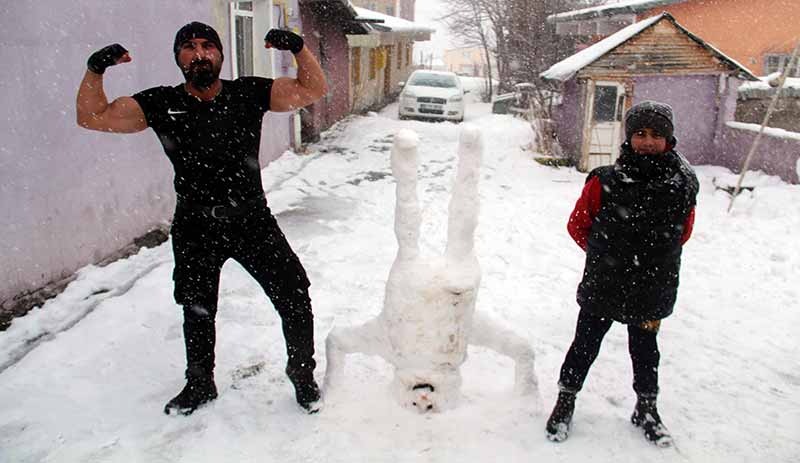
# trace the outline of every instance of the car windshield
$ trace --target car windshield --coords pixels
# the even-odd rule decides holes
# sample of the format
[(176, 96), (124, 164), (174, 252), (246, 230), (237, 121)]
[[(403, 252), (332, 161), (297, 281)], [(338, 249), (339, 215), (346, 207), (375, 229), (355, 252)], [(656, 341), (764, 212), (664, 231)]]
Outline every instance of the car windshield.
[(419, 73), (412, 76), (410, 83), (410, 85), (417, 86), (435, 87), (442, 88), (456, 88), (456, 80), (454, 76), (442, 74)]

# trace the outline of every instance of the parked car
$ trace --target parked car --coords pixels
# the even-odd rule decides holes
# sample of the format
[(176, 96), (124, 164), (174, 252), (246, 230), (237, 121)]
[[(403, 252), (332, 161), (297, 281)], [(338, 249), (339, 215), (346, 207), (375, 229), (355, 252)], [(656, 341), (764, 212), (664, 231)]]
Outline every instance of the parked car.
[(399, 103), (399, 115), (400, 119), (413, 117), (450, 120), (459, 122), (463, 121), (465, 105), (464, 99), (465, 91), (457, 75), (451, 72), (420, 70), (413, 72), (406, 83), (400, 83), (403, 88), (400, 94)]

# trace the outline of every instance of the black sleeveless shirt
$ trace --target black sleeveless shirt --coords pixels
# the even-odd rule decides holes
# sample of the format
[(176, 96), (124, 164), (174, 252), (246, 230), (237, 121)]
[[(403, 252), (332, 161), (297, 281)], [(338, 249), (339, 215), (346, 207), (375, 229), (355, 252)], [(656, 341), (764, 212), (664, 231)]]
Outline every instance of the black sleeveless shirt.
[(203, 205), (213, 205), (239, 203), (263, 195), (259, 159), (259, 148), (263, 115), (269, 110), (272, 79), (256, 77), (243, 77), (232, 81), (223, 79), (221, 92), (212, 101), (202, 101), (187, 93), (182, 84), (172, 87), (154, 87), (132, 95), (144, 112), (148, 126), (154, 130), (174, 168), (174, 186), (180, 200)]
[(685, 222), (696, 201), (698, 183), (695, 174), (684, 158), (673, 150), (657, 157), (634, 154), (627, 143), (622, 146), (622, 154), (615, 165), (597, 168), (589, 174), (587, 180), (596, 176), (602, 185), (601, 207), (593, 222), (587, 242), (586, 264), (583, 278), (578, 288), (577, 299), (580, 307), (598, 317), (607, 317), (622, 323), (633, 323), (664, 318), (672, 313), (677, 294), (682, 248), (681, 239)]

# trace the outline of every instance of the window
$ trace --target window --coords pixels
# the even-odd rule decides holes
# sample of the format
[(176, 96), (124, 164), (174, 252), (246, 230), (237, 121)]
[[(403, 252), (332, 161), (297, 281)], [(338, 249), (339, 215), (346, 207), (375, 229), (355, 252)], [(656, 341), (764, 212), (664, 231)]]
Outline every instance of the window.
[(616, 120), (617, 86), (606, 86), (598, 85), (595, 87), (594, 104), (594, 120), (597, 122), (610, 122)]
[(254, 74), (253, 59), (253, 8), (252, 1), (231, 2), (230, 16), (231, 14), (231, 29), (234, 31), (231, 35), (232, 46), (231, 47), (234, 51), (232, 59), (232, 73), (234, 79), (243, 76), (249, 76)]
[(377, 68), (378, 54), (379, 50), (376, 48), (369, 48), (369, 80), (375, 80), (377, 73)]
[[(765, 55), (765, 63), (764, 70), (765, 74), (771, 74), (777, 72), (783, 72), (783, 71), (789, 63), (791, 55)], [(796, 63), (791, 71), (786, 75), (789, 77), (800, 77), (800, 64)]]
[(416, 71), (412, 77), (408, 85), (444, 88), (457, 88), (456, 78), (451, 75), (422, 72)]
[(396, 58), (397, 62), (396, 67), (399, 71), (402, 67), (403, 55), (403, 48), (402, 44), (398, 44), (397, 47), (397, 56)]
[(361, 82), (361, 47), (357, 47), (352, 49), (351, 67), (352, 71), (352, 82), (353, 86), (359, 86)]

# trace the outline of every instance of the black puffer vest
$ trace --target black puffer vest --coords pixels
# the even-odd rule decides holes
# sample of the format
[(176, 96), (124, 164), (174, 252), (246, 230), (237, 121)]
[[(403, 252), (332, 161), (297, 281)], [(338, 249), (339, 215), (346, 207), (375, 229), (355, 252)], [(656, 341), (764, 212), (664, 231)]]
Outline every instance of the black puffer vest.
[(607, 317), (622, 323), (634, 323), (665, 318), (672, 313), (677, 293), (682, 246), (681, 239), (685, 222), (695, 203), (698, 187), (696, 176), (684, 158), (675, 151), (656, 156), (635, 154), (626, 142), (622, 147), (622, 154), (615, 165), (597, 168), (588, 175), (587, 181), (596, 175), (602, 185), (601, 207), (593, 222), (588, 239), (586, 262), (583, 278), (578, 288), (577, 300), (581, 308), (599, 317)]

